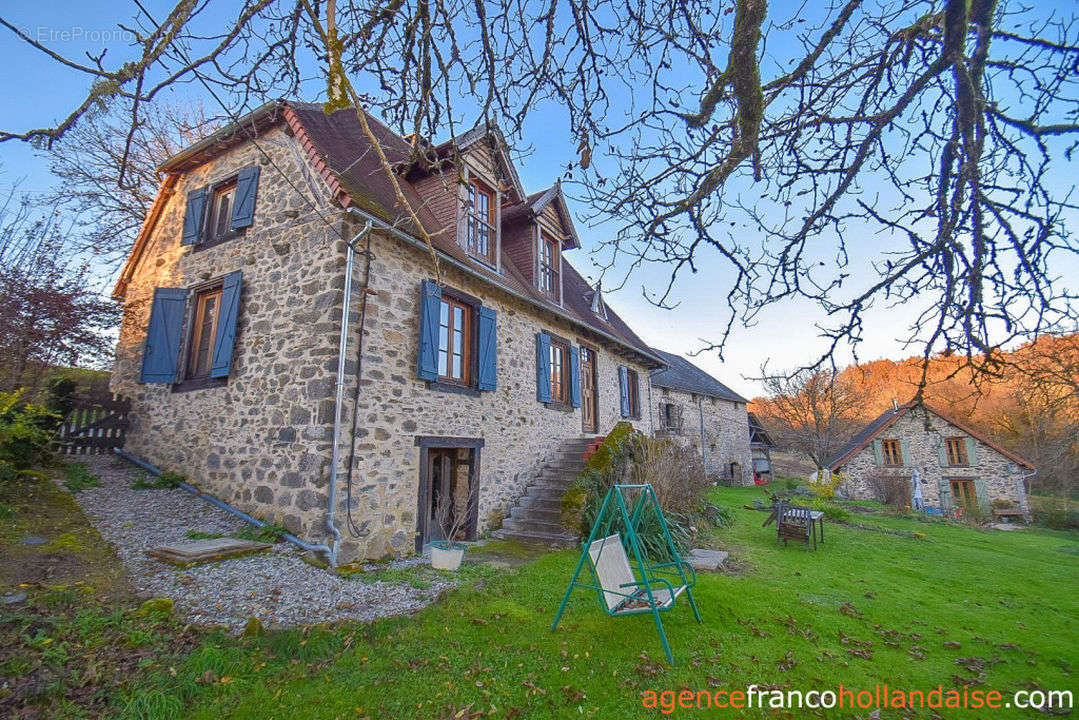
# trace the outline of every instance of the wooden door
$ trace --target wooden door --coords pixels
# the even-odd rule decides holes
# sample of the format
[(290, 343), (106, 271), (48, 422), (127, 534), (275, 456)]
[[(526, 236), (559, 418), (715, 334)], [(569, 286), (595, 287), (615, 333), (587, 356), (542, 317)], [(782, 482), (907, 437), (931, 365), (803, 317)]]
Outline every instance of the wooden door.
[[(428, 450), (428, 463), (426, 475), (428, 504), (425, 513), (425, 526), (421, 544), (445, 539), (442, 524), (452, 525), (453, 497), (453, 485), (455, 458), (456, 451), (451, 449), (433, 449)], [(445, 517), (440, 518), (441, 513), (447, 513)]]
[(582, 410), (582, 431), (588, 433), (598, 433), (598, 423), (596, 403), (596, 360), (595, 351), (586, 347), (580, 347), (580, 379)]
[(977, 498), (973, 480), (967, 479), (952, 479), (951, 484), (953, 499), (955, 503), (964, 508), (968, 508), (977, 504)]

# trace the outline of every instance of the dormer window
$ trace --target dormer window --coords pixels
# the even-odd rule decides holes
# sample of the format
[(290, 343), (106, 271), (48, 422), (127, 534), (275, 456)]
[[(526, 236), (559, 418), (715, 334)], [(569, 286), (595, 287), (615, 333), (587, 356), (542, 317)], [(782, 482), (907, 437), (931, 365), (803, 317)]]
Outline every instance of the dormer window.
[(554, 298), (559, 298), (559, 271), (560, 263), (558, 242), (544, 235), (541, 239), (539, 272), (539, 289)]
[(468, 185), (465, 247), (468, 253), (490, 264), (495, 265), (496, 236), (493, 217), (495, 192), (485, 185), (473, 179)]

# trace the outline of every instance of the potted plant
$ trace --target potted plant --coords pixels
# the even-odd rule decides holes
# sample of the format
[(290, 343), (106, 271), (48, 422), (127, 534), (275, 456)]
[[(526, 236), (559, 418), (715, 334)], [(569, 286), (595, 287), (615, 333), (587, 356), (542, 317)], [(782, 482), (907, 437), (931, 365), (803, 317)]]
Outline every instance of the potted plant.
[(438, 569), (456, 571), (461, 564), (466, 549), (466, 545), (455, 540), (463, 528), (465, 519), (464, 514), (454, 514), (452, 522), (450, 522), (450, 511), (448, 507), (440, 506), (436, 519), (443, 533), (445, 539), (431, 542), (431, 564), (433, 568)]

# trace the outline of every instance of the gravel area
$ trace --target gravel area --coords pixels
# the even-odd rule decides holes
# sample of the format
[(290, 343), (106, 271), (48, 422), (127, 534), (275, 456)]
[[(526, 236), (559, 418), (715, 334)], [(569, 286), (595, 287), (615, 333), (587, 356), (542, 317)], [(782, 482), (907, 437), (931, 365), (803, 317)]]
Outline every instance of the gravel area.
[[(101, 487), (85, 489), (74, 496), (101, 535), (115, 547), (138, 593), (146, 597), (170, 597), (192, 624), (225, 625), (237, 633), (251, 617), (258, 617), (266, 626), (289, 626), (349, 619), (363, 621), (420, 610), (453, 583), (440, 580), (431, 581), (429, 587), (417, 588), (407, 583), (369, 582), (358, 576), (343, 578), (305, 563), (298, 548), (282, 541), (265, 553), (182, 569), (145, 556), (145, 550), (165, 543), (190, 541), (188, 531), (232, 535), (247, 525), (242, 520), (180, 489), (131, 489), (141, 470), (114, 456), (89, 456), (82, 459), (101, 480)], [(368, 568), (406, 568), (425, 563), (424, 558), (412, 557)]]

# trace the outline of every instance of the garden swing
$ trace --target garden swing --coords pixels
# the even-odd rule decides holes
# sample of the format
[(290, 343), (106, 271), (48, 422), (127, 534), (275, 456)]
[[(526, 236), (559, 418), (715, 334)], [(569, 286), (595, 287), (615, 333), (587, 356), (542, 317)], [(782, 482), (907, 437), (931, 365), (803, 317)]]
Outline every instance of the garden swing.
[[(695, 571), (690, 564), (682, 560), (672, 539), (652, 484), (617, 484), (611, 487), (604, 499), (588, 539), (583, 545), (579, 561), (551, 627), (552, 632), (557, 627), (574, 587), (595, 589), (602, 608), (611, 616), (651, 613), (668, 660), (673, 665), (674, 661), (659, 614), (672, 608), (678, 596), (685, 592), (697, 622), (702, 621), (691, 591), (696, 582)], [(587, 561), (594, 585), (578, 580)], [(636, 566), (637, 576), (628, 558), (631, 554)]]

